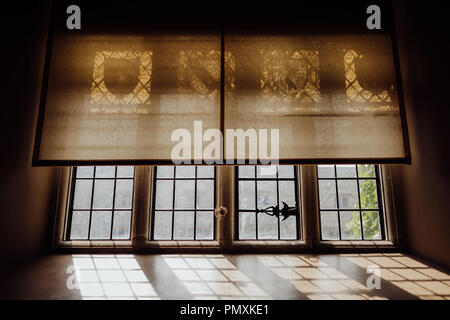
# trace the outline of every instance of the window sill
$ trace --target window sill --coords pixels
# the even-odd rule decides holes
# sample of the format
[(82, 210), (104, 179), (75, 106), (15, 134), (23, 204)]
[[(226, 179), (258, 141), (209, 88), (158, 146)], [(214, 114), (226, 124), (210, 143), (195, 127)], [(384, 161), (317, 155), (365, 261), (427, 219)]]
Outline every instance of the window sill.
[(373, 240), (375, 241), (366, 240), (362, 241), (362, 240), (353, 241), (345, 240), (339, 241), (318, 241), (315, 246), (316, 248), (321, 249), (372, 249), (376, 250), (385, 249), (397, 249), (393, 242), (386, 240)]
[(140, 252), (149, 253), (193, 253), (208, 252), (215, 253), (220, 251), (221, 247), (217, 241), (151, 241), (133, 242), (129, 240), (125, 241), (60, 241), (57, 245), (55, 249), (56, 252), (67, 253), (136, 253)]
[(120, 249), (118, 250), (125, 249), (131, 249), (133, 248), (131, 240), (119, 240), (115, 241), (105, 240), (72, 240), (70, 241), (59, 241), (56, 248), (63, 249), (106, 249), (111, 250)]
[(220, 248), (219, 242), (214, 240), (202, 241), (198, 241), (186, 240), (180, 241), (170, 240), (165, 241), (145, 241), (143, 248), (155, 248), (159, 249), (174, 248), (174, 249), (181, 248)]
[(277, 249), (289, 251), (290, 250), (296, 250), (306, 248), (306, 242), (299, 240), (236, 240), (232, 241), (230, 249), (234, 250), (238, 250), (240, 251), (245, 250), (254, 251), (263, 250), (265, 251), (273, 249)]
[(230, 249), (235, 252), (256, 253), (294, 253), (303, 252), (322, 253), (357, 252), (371, 252), (375, 251), (380, 252), (389, 252), (398, 250), (397, 246), (395, 246), (393, 242), (384, 240), (370, 241), (318, 241), (308, 242), (300, 240), (289, 241), (247, 240), (236, 240), (231, 243)]
[(323, 252), (359, 252), (388, 251), (399, 250), (393, 242), (384, 240), (370, 241), (313, 241), (308, 244), (304, 241), (300, 240), (239, 240), (231, 241), (230, 246), (221, 247), (218, 241), (150, 241), (146, 240), (141, 242), (134, 243), (128, 239), (124, 241), (60, 241), (55, 249), (58, 251), (67, 252), (126, 253), (136, 252), (159, 253), (175, 253), (212, 252), (210, 253), (223, 252), (258, 253), (270, 253), (314, 252), (318, 253)]

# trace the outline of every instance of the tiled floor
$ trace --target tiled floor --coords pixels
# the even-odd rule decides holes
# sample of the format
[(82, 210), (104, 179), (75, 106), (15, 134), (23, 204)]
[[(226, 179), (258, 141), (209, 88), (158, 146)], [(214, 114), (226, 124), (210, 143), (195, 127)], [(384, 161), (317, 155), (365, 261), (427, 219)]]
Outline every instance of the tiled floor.
[(0, 298), (5, 299), (450, 299), (450, 275), (415, 258), (399, 254), (351, 254), (329, 255), (92, 255), (75, 254), (77, 255), (53, 255), (44, 257), (35, 262), (17, 270), (12, 275), (3, 275), (0, 285)]

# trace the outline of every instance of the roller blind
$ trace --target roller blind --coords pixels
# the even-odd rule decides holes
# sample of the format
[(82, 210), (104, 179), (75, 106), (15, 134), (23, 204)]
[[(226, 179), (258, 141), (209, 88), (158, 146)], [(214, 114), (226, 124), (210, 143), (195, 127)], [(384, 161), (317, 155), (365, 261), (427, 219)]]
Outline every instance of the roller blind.
[[(173, 162), (173, 149), (179, 142), (173, 134), (181, 129), (191, 137), (189, 151), (179, 157), (186, 162), (200, 163), (233, 164), (239, 161), (279, 159), (280, 163), (343, 162), (407, 162), (409, 158), (407, 135), (402, 106), (399, 100), (398, 81), (390, 31), (369, 33), (352, 28), (339, 31), (332, 27), (315, 32), (314, 25), (276, 25), (266, 28), (249, 27), (222, 16), (218, 24), (190, 25), (167, 23), (153, 27), (141, 21), (137, 28), (130, 22), (126, 25), (114, 25), (108, 20), (78, 32), (71, 32), (60, 26), (51, 27), (51, 44), (48, 49), (44, 91), (42, 95), (33, 164), (38, 165), (90, 163), (168, 164)], [(224, 138), (216, 145), (218, 152), (203, 152), (214, 138)], [(265, 138), (269, 148), (264, 151), (260, 144)], [(257, 153), (251, 153), (254, 145), (258, 146)], [(254, 132), (257, 138), (249, 137)]]
[(398, 100), (390, 38), (383, 35), (333, 35), (329, 36), (317, 35), (289, 36), (243, 35), (237, 32), (226, 37), (225, 47), (231, 52), (236, 63), (234, 75), (235, 86), (227, 89), (225, 108), (225, 127), (249, 129), (279, 128), (280, 142), (279, 146), (280, 158), (285, 160), (324, 159), (369, 159), (404, 158), (405, 154), (400, 111)]
[(100, 160), (143, 160), (150, 159), (156, 161), (169, 160), (173, 144), (170, 136), (175, 129), (184, 128), (193, 131), (193, 121), (202, 121), (204, 129), (219, 127), (220, 36), (201, 36), (169, 35), (157, 36), (87, 35), (69, 37), (56, 36), (54, 41), (39, 155), (40, 159), (93, 161)]

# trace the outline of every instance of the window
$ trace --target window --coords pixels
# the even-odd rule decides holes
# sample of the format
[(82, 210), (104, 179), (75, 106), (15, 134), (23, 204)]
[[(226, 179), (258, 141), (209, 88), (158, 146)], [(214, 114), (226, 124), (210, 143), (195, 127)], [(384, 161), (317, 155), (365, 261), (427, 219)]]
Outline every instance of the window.
[(68, 237), (69, 240), (121, 240), (130, 239), (130, 234), (133, 204), (134, 167), (130, 166), (83, 166), (74, 168), (73, 173), (72, 188), (73, 189), (69, 212)]
[(155, 170), (153, 208), (153, 229), (152, 236), (153, 240), (214, 240), (215, 230), (215, 219), (214, 215), (215, 201), (215, 166), (157, 166)]
[(378, 166), (372, 165), (318, 165), (318, 172), (319, 203), (320, 213), (321, 235), (322, 240), (379, 240), (385, 238), (384, 233), (382, 207), (380, 197), (380, 187), (379, 170)]
[[(297, 175), (294, 166), (283, 166), (275, 167), (253, 166), (241, 166), (236, 168), (237, 184), (237, 227), (239, 240), (294, 240), (299, 238), (299, 210), (293, 210), (294, 207), (299, 208), (297, 185)], [(290, 207), (292, 215), (287, 215), (275, 214), (285, 207)]]
[[(124, 247), (159, 249), (172, 246), (181, 247), (187, 246), (216, 248), (252, 248), (259, 241), (258, 245), (279, 246), (297, 244), (303, 247), (318, 248), (332, 244), (319, 241), (378, 240), (389, 240), (378, 245), (395, 246), (396, 232), (392, 213), (390, 193), (382, 189), (391, 188), (390, 179), (383, 183), (380, 176), (390, 177), (389, 166), (382, 171), (377, 165), (257, 166), (246, 165), (233, 167), (197, 166), (166, 166), (150, 167), (116, 166), (80, 166), (65, 170), (61, 180), (61, 201), (58, 205), (60, 211), (55, 224), (57, 240), (54, 244), (60, 247), (91, 246), (86, 241), (126, 240), (117, 245)], [(224, 219), (217, 220), (213, 211), (219, 204), (227, 207), (229, 214)], [(221, 237), (217, 238), (217, 227), (221, 227)], [(193, 245), (192, 241), (210, 241)], [(156, 241), (167, 241), (164, 245)], [(182, 241), (174, 244), (168, 241)], [(301, 239), (305, 242), (293, 242)], [(215, 183), (219, 177), (220, 184)], [(288, 244), (282, 241), (293, 241)]]

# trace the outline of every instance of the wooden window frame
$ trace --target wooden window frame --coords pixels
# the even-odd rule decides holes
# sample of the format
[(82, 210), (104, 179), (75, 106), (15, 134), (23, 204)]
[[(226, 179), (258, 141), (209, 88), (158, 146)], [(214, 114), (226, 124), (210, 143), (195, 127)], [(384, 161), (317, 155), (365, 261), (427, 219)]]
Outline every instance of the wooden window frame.
[[(362, 214), (366, 211), (372, 211), (378, 213), (380, 225), (380, 239), (375, 239), (376, 240), (386, 240), (385, 229), (386, 231), (386, 226), (384, 214), (384, 206), (379, 204), (382, 203), (381, 190), (381, 184), (380, 169), (379, 165), (374, 165), (374, 177), (360, 177), (358, 165), (355, 165), (355, 177), (339, 177), (337, 171), (338, 165), (333, 165), (334, 177), (322, 177), (318, 176), (318, 182), (320, 185), (320, 181), (333, 181), (335, 186), (336, 194), (336, 208), (320, 208), (320, 187), (318, 191), (319, 195), (319, 208), (320, 212), (336, 212), (338, 220), (338, 229), (339, 239), (334, 240), (345, 241), (349, 239), (342, 239), (342, 233), (341, 212), (359, 212), (361, 239), (358, 240), (371, 241), (374, 239), (365, 239), (364, 228)], [(357, 186), (358, 206), (356, 209), (342, 208), (339, 199), (340, 190), (339, 189), (339, 181), (355, 181)], [(375, 208), (364, 208), (362, 205), (360, 190), (361, 181), (374, 181), (376, 184), (376, 194), (378, 206)], [(319, 215), (320, 230), (322, 227), (322, 219), (321, 214)], [(321, 240), (331, 240), (329, 239), (324, 239), (321, 229)]]
[(299, 240), (236, 240), (236, 197), (235, 187), (236, 171), (234, 166), (216, 166), (216, 207), (220, 205), (227, 207), (228, 212), (224, 217), (216, 218), (215, 235), (215, 240), (196, 241), (184, 240), (165, 240), (159, 241), (151, 240), (152, 220), (151, 214), (153, 210), (154, 166), (136, 166), (135, 170), (131, 234), (131, 240), (90, 240), (74, 241), (66, 240), (68, 214), (73, 175), (72, 167), (59, 167), (58, 172), (55, 215), (54, 222), (52, 248), (57, 252), (76, 253), (80, 252), (97, 253), (218, 253), (301, 253), (312, 252), (316, 253), (327, 252), (366, 252), (383, 251), (390, 252), (398, 250), (398, 238), (393, 187), (393, 165), (379, 165), (381, 196), (384, 215), (386, 240), (328, 241), (320, 239), (320, 222), (318, 200), (318, 188), (317, 169), (316, 165), (301, 165), (295, 167), (298, 179), (298, 196), (301, 213), (299, 227), (301, 236)]
[[(195, 169), (194, 177), (189, 177), (185, 178), (177, 177), (177, 166), (174, 166), (174, 173), (173, 177), (165, 178), (167, 177), (161, 178), (157, 176), (158, 165), (152, 168), (154, 177), (152, 180), (153, 188), (152, 199), (151, 224), (152, 228), (150, 229), (149, 238), (153, 241), (178, 241), (174, 239), (175, 225), (174, 226), (175, 217), (175, 213), (182, 211), (193, 211), (194, 215), (194, 228), (193, 235), (194, 239), (180, 240), (179, 241), (212, 241), (216, 240), (216, 218), (213, 212), (213, 239), (195, 239), (197, 236), (197, 214), (200, 212), (212, 212), (216, 206), (216, 192), (213, 193), (213, 208), (209, 209), (199, 208), (197, 206), (197, 201), (198, 181), (213, 181), (214, 185), (214, 190), (216, 190), (216, 167), (214, 167), (214, 174), (213, 178), (198, 177), (198, 171), (196, 166)], [(181, 180), (194, 181), (195, 194), (194, 197), (194, 204), (192, 209), (177, 209), (175, 204), (176, 202), (176, 182)], [(155, 211), (162, 211), (171, 212), (172, 217), (171, 234), (171, 239), (161, 240), (154, 239)], [(171, 209), (155, 209), (156, 191), (155, 189), (158, 181), (173, 181), (172, 205)]]
[[(294, 182), (294, 193), (297, 207), (301, 202), (299, 188), (298, 170), (296, 166), (292, 166), (294, 170), (292, 178), (280, 178), (277, 171), (275, 177), (262, 178), (258, 176), (256, 166), (255, 169), (255, 176), (251, 178), (243, 177), (239, 177), (239, 166), (235, 166), (235, 178), (233, 179), (235, 184), (235, 198), (239, 198), (239, 182), (244, 181), (255, 182), (255, 192), (254, 197), (255, 209), (239, 209), (239, 201), (235, 201), (234, 214), (236, 214), (235, 223), (236, 223), (235, 230), (236, 230), (234, 235), (236, 240), (249, 241), (260, 241), (264, 240), (259, 238), (258, 229), (257, 194), (257, 190), (258, 181), (266, 181), (275, 182), (277, 193), (276, 195), (278, 203), (280, 196), (279, 191), (280, 189), (279, 182), (284, 181), (290, 181)], [(240, 239), (239, 232), (239, 218), (241, 213), (255, 213), (255, 233), (256, 239)], [(295, 239), (287, 239), (284, 241), (295, 241), (301, 239), (301, 212), (298, 213), (300, 214), (295, 217), (296, 229), (296, 235)], [(282, 241), (280, 227), (280, 218), (277, 216), (277, 239), (271, 240), (272, 241)]]

